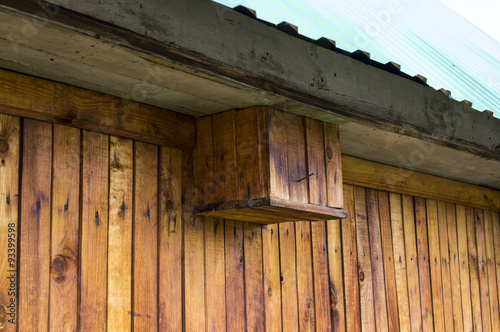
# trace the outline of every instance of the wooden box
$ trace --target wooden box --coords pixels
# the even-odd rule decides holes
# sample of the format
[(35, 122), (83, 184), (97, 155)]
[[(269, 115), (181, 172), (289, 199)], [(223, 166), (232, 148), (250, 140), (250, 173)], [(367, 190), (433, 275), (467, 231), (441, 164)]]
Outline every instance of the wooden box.
[(224, 112), (200, 118), (197, 123), (197, 141), (193, 154), (194, 179), (195, 183), (195, 214), (264, 223), (272, 223), (297, 220), (324, 220), (347, 217), (343, 207), (342, 177), (338, 133), (338, 126), (272, 109), (268, 107), (254, 107), (248, 109)]

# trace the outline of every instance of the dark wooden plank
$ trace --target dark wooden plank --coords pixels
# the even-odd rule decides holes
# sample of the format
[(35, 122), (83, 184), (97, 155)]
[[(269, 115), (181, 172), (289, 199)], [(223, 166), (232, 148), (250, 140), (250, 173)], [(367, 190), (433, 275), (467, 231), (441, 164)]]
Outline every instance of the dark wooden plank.
[(229, 220), (225, 220), (225, 262), (226, 278), (225, 282), (226, 286), (226, 327), (228, 331), (241, 331), (246, 330), (245, 290), (244, 275), (244, 268), (243, 227), (243, 223), (239, 221)]
[(493, 231), (493, 212), (488, 210), (484, 210), (484, 232), (486, 256), (485, 264), (488, 281), (488, 287), (490, 303), (490, 312), (492, 331), (500, 331), (500, 317), (499, 302), (497, 280), (498, 276), (495, 270), (495, 259)]
[(47, 331), (49, 319), (50, 268), (51, 190), (52, 151), (52, 125), (47, 123), (25, 119), (23, 129), (23, 146), (20, 229), (19, 239), (20, 243), (19, 250), (19, 296), (18, 327), (19, 331)]
[(278, 225), (279, 229), (280, 262), (281, 280), (281, 295), (282, 317), (282, 325), (283, 331), (299, 331), (298, 318), (298, 303), (296, 261), (295, 230), (295, 222), (286, 222)]
[(106, 287), (96, 285), (106, 285), (107, 278), (108, 205), (109, 193), (108, 189), (109, 173), (108, 169), (109, 163), (109, 136), (84, 130), (83, 135), (82, 180), (81, 224), (80, 299), (79, 315), (80, 329), (86, 331), (103, 331), (106, 327), (106, 303), (107, 291)]
[(206, 116), (197, 120), (196, 125), (196, 145), (192, 153), (193, 160), (194, 192), (195, 205), (214, 203), (218, 195), (220, 190), (217, 184), (215, 183), (213, 170), (214, 166), (213, 144), (212, 121), (212, 116)]
[(326, 206), (328, 198), (327, 195), (327, 186), (325, 165), (325, 154), (323, 128), (322, 122), (309, 118), (305, 118), (304, 122), (306, 137), (307, 167), (309, 186), (309, 203), (322, 206)]
[(500, 302), (500, 215), (496, 212), (492, 212), (492, 228), (493, 232), (492, 233), (493, 238), (494, 256), (493, 265), (495, 266), (497, 278), (497, 289), (499, 293), (498, 296)]
[(269, 133), (268, 131), (269, 151), (269, 180), (270, 184), (269, 195), (276, 198), (287, 199), (289, 198), (289, 175), (288, 168), (287, 145), (287, 123), (286, 118), (283, 112), (274, 110), (269, 115), (268, 123)]
[(326, 171), (327, 183), (327, 206), (339, 208), (343, 208), (344, 205), (343, 190), (342, 169), (339, 136), (339, 129), (338, 125), (330, 124), (331, 123), (323, 123), (325, 155)]
[(345, 298), (346, 328), (347, 332), (356, 331), (361, 331), (360, 291), (358, 278), (359, 278), (357, 257), (358, 257), (356, 242), (356, 216), (354, 194), (354, 187), (348, 185), (344, 185), (344, 205), (346, 208), (348, 218), (341, 221), (342, 227), (342, 241), (343, 263)]
[(446, 203), (439, 201), (437, 203), (437, 212), (439, 231), (439, 246), (440, 248), (442, 284), (443, 300), (444, 325), (445, 331), (452, 331), (454, 328), (453, 301), (453, 296), (452, 291), (450, 261), (447, 222), (447, 212)]
[(476, 240), (477, 254), (478, 274), (482, 319), (483, 331), (491, 331), (491, 321), (489, 303), (490, 305), (489, 290), (488, 277), (486, 273), (486, 251), (485, 247), (484, 224), (484, 219), (483, 210), (479, 209), (474, 209), (475, 228)]
[(295, 201), (307, 203), (309, 199), (308, 194), (308, 177), (307, 168), (306, 147), (304, 122), (302, 117), (290, 114), (285, 114), (284, 117), (286, 119), (287, 141), (288, 174), (290, 199)]
[(54, 125), (53, 132), (53, 167), (52, 190), (52, 225), (50, 298), (50, 315), (49, 330), (60, 330), (73, 331), (77, 330), (78, 298), (78, 260), (79, 242), (78, 235), (79, 231), (80, 173), (80, 130), (66, 126)]
[(159, 244), (158, 253), (159, 261), (158, 265), (159, 277), (158, 283), (159, 301), (159, 331), (177, 331), (182, 329), (182, 306), (178, 305), (182, 302), (182, 243), (183, 231), (182, 198), (182, 152), (174, 148), (160, 147), (159, 158), (159, 198), (158, 196), (159, 212), (158, 218), (159, 226), (158, 230)]
[(264, 296), (265, 314), (265, 327), (267, 331), (281, 331), (282, 329), (281, 299), (280, 282), (280, 251), (279, 230), (278, 225), (262, 225), (262, 249), (263, 271)]
[(460, 270), (460, 275), (461, 293), (462, 303), (463, 321), (464, 331), (473, 331), (473, 323), (471, 301), (471, 290), (469, 274), (468, 236), (467, 235), (467, 222), (465, 206), (461, 205), (456, 205), (456, 212), (457, 236)]
[(263, 282), (262, 243), (261, 224), (243, 222), (244, 248), (244, 260), (245, 266), (244, 270), (246, 323), (247, 329), (253, 331), (263, 331), (265, 327), (265, 314), (264, 295)]
[(344, 298), (345, 300), (344, 290), (343, 267), (342, 244), (342, 239), (341, 220), (326, 220), (327, 233), (328, 253), (329, 283), (330, 301), (331, 309), (333, 331), (346, 331), (345, 307)]
[(481, 296), (479, 282), (479, 272), (478, 270), (479, 266), (478, 262), (476, 238), (475, 221), (474, 209), (466, 205), (465, 210), (467, 225), (467, 238), (469, 262), (469, 267), (470, 289), (471, 295), (472, 315), (474, 331), (482, 331), (483, 329), (482, 319)]
[(0, 69), (0, 107), (3, 113), (62, 124), (68, 124), (77, 127), (135, 139), (156, 144), (175, 146), (189, 150), (195, 145), (195, 119), (189, 116), (105, 94), (16, 73)]
[(18, 281), (18, 251), (20, 242), (18, 241), (19, 231), (19, 193), (20, 161), (20, 119), (16, 117), (0, 114), (0, 156), (1, 160), (0, 175), (2, 182), (0, 186), (0, 246), (5, 251), (0, 257), (0, 310), (4, 314), (0, 316), (0, 328), (7, 332), (16, 331), (18, 307), (17, 287), (13, 287), (14, 291), (11, 290), (11, 280), (12, 274)]

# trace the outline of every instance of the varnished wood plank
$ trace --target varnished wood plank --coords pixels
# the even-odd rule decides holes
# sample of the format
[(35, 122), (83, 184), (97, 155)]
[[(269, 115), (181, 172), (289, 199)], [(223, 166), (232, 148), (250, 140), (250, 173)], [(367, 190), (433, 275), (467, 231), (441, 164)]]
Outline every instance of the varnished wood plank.
[(454, 204), (446, 203), (446, 210), (448, 238), (448, 246), (450, 270), (450, 282), (452, 290), (452, 301), (453, 313), (454, 331), (464, 331), (464, 326), (462, 310), (461, 280), (460, 277), (460, 258), (458, 249), (457, 234), (456, 208)]
[(225, 286), (225, 271), (224, 248), (224, 223), (223, 219), (205, 217), (205, 271), (206, 323), (206, 331), (226, 331), (226, 309)]
[(447, 223), (447, 212), (446, 203), (439, 201), (437, 204), (437, 213), (439, 229), (439, 242), (441, 262), (440, 260), (441, 267), (443, 302), (444, 326), (446, 331), (452, 331), (454, 328), (453, 301), (451, 278), (451, 265), (449, 253), (449, 247)]
[(461, 204), (500, 211), (500, 191), (477, 186), (409, 170), (377, 163), (345, 155), (342, 155), (342, 161), (343, 179), (344, 183), (404, 194)]
[(382, 243), (383, 263), (384, 267), (383, 271), (384, 273), (385, 289), (387, 301), (387, 315), (389, 331), (399, 331), (398, 302), (397, 295), (393, 248), (391, 224), (390, 214), (389, 199), (388, 193), (379, 191), (378, 194), (378, 207), (380, 219), (380, 230)]
[(280, 262), (281, 280), (281, 295), (282, 317), (282, 327), (284, 331), (299, 331), (298, 318), (297, 280), (296, 263), (295, 229), (296, 223), (292, 222), (278, 224), (279, 230)]
[(325, 156), (326, 170), (327, 184), (327, 205), (331, 207), (343, 208), (344, 205), (342, 171), (339, 135), (339, 126), (334, 124), (323, 122)]
[(418, 260), (418, 272), (420, 288), (421, 304), (422, 326), (423, 331), (432, 331), (433, 329), (434, 316), (432, 304), (432, 295), (429, 257), (428, 236), (426, 214), (426, 204), (424, 198), (415, 197), (414, 201), (415, 205), (415, 215), (416, 231)]
[(494, 252), (494, 257), (493, 264), (495, 267), (497, 278), (497, 286), (499, 302), (500, 302), (500, 216), (499, 213), (492, 212), (492, 229)]
[(474, 213), (477, 255), (478, 273), (480, 297), (482, 318), (483, 331), (491, 331), (491, 323), (489, 303), (490, 305), (488, 278), (486, 268), (486, 255), (484, 231), (484, 219), (483, 210), (479, 209), (475, 209)]
[(345, 305), (344, 301), (345, 297), (344, 292), (343, 264), (342, 245), (342, 234), (341, 225), (342, 221), (338, 220), (326, 220), (327, 233), (328, 253), (329, 283), (330, 300), (331, 310), (333, 331), (346, 331)]
[(53, 132), (53, 167), (52, 190), (52, 225), (50, 299), (50, 315), (49, 330), (77, 331), (78, 279), (79, 224), (80, 150), (80, 130), (66, 126), (54, 125)]
[(314, 288), (311, 241), (311, 233), (310, 222), (302, 221), (298, 221), (296, 224), (296, 257), (297, 281), (298, 317), (299, 327), (300, 331), (314, 331), (316, 326), (315, 309)]
[(315, 303), (315, 309), (316, 329), (323, 331), (332, 331), (330, 298), (329, 275), (328, 263), (327, 234), (325, 221), (311, 222), (311, 234), (312, 248), (314, 285)]
[(365, 189), (360, 187), (354, 187), (354, 198), (356, 225), (356, 235), (358, 264), (359, 270), (359, 275), (358, 279), (359, 283), (360, 298), (361, 316), (361, 322), (362, 330), (367, 331), (376, 331), (376, 325), (374, 307), (373, 281), (372, 277), (370, 243), (368, 224), (367, 219), (366, 200)]
[(265, 327), (265, 315), (264, 294), (263, 283), (262, 242), (261, 225), (253, 223), (243, 222), (244, 246), (244, 260), (245, 266), (244, 270), (245, 290), (245, 299), (246, 321), (247, 329), (254, 331), (262, 331)]
[(158, 265), (159, 277), (158, 283), (159, 299), (159, 331), (177, 331), (182, 329), (182, 317), (183, 309), (181, 305), (182, 301), (182, 245), (183, 229), (182, 200), (182, 152), (174, 148), (160, 147), (159, 158), (159, 195), (158, 200), (159, 208), (158, 223), (159, 221), (158, 235), (159, 246), (158, 251), (159, 261)]
[(305, 117), (304, 122), (306, 137), (307, 167), (309, 186), (309, 203), (322, 206), (326, 206), (328, 198), (326, 190), (327, 186), (325, 164), (325, 154), (323, 128), (322, 124), (320, 121)]
[(265, 314), (265, 325), (266, 331), (282, 331), (282, 325), (281, 302), (280, 279), (280, 251), (279, 230), (278, 225), (262, 225), (262, 249), (263, 271), (264, 296)]
[(19, 298), (18, 325), (19, 331), (47, 331), (49, 319), (50, 267), (51, 183), (52, 153), (52, 124), (30, 120), (23, 120), (23, 148), (21, 200), (19, 262)]
[(481, 296), (479, 282), (479, 274), (478, 267), (479, 269), (477, 251), (474, 209), (466, 205), (465, 209), (467, 226), (467, 238), (469, 262), (469, 267), (470, 289), (471, 295), (472, 315), (474, 331), (482, 331), (483, 329), (482, 319)]
[(269, 114), (268, 126), (269, 130), (268, 136), (269, 142), (269, 163), (270, 173), (269, 178), (270, 186), (269, 193), (271, 197), (275, 197), (283, 199), (289, 199), (289, 176), (287, 150), (287, 123), (286, 118), (283, 112), (274, 110)]
[(465, 206), (461, 205), (456, 205), (456, 212), (457, 236), (460, 270), (460, 275), (461, 295), (462, 301), (463, 323), (464, 331), (473, 331), (473, 323), (471, 301), (471, 290), (469, 272), (468, 238), (467, 233), (467, 223)]
[(403, 217), (401, 195), (392, 193), (390, 193), (389, 196), (390, 214), (393, 246), (393, 255), (394, 267), (395, 281), (397, 293), (398, 312), (399, 326), (402, 331), (411, 331), (408, 291), (407, 269), (405, 245), (405, 240), (403, 222)]
[(432, 301), (432, 308), (434, 323), (434, 327), (436, 331), (444, 331), (445, 327), (443, 300), (442, 270), (441, 267), (441, 256), (439, 242), (439, 226), (437, 206), (437, 202), (433, 200), (426, 200), (427, 223), (427, 227), (429, 251), (428, 253), (431, 279)]
[(404, 234), (406, 257), (407, 276), (409, 305), (411, 324), (411, 331), (422, 331), (422, 317), (421, 304), (420, 287), (418, 263), (418, 258), (416, 236), (415, 218), (414, 209), (414, 200), (412, 196), (402, 195), (402, 203)]
[(109, 136), (84, 130), (83, 135), (83, 141), (81, 205), (82, 212), (81, 223), (80, 302), (79, 322), (81, 331), (103, 331), (106, 327), (106, 288), (101, 286), (106, 283), (107, 277), (108, 206), (109, 154)]
[(195, 205), (213, 203), (219, 194), (220, 189), (218, 185), (214, 180), (214, 176), (213, 169), (214, 165), (213, 144), (212, 121), (212, 116), (206, 116), (197, 120), (196, 125), (196, 145), (193, 150), (192, 154), (194, 162), (193, 165), (194, 187), (194, 194)]
[(495, 254), (494, 249), (493, 226), (492, 224), (493, 220), (493, 212), (488, 210), (484, 210), (484, 232), (486, 256), (485, 264), (488, 281), (488, 288), (490, 304), (490, 312), (492, 331), (500, 331), (500, 316), (498, 291), (497, 280), (498, 276), (495, 270)]
[(341, 221), (342, 239), (343, 266), (345, 297), (346, 329), (348, 332), (355, 331), (361, 331), (360, 291), (358, 277), (359, 279), (357, 256), (358, 256), (356, 242), (356, 216), (354, 196), (354, 188), (349, 185), (344, 185), (344, 205), (346, 209), (348, 217)]
[(109, 164), (110, 169), (109, 208), (108, 265), (107, 331), (121, 331), (130, 329), (132, 318), (132, 266), (132, 229), (133, 207), (132, 201), (133, 195), (133, 179), (134, 165), (133, 144), (132, 140), (111, 136), (110, 141)]
[(69, 124), (76, 127), (122, 136), (156, 144), (175, 146), (188, 150), (195, 146), (195, 119), (189, 116), (105, 94), (16, 73), (0, 70), (0, 107), (3, 113), (56, 123)]
[(11, 332), (16, 330), (18, 307), (18, 301), (17, 292), (20, 290), (15, 286), (11, 288), (12, 275), (17, 280), (18, 276), (17, 272), (18, 266), (19, 242), (18, 238), (19, 234), (19, 199), (20, 155), (20, 119), (16, 117), (0, 114), (0, 157), (2, 161), (0, 169), (0, 246), (5, 251), (0, 257), (0, 310), (2, 313), (0, 316), (0, 327), (5, 331)]
[(289, 187), (289, 195), (291, 200), (307, 203), (309, 199), (308, 194), (308, 175), (306, 153), (306, 147), (304, 122), (302, 117), (290, 114), (284, 114), (286, 121), (287, 129), (287, 148)]
[(228, 331), (241, 331), (246, 330), (245, 290), (244, 275), (244, 268), (243, 227), (243, 223), (239, 221), (225, 220), (225, 244), (226, 296), (226, 327)]

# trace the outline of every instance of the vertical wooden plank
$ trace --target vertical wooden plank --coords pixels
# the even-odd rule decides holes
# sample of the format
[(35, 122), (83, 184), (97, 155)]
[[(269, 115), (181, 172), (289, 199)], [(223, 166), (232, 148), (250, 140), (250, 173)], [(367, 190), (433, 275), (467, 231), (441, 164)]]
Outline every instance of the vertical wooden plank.
[(358, 280), (360, 276), (358, 272), (356, 237), (356, 217), (354, 195), (354, 187), (348, 185), (344, 185), (344, 205), (347, 212), (347, 218), (341, 221), (342, 227), (342, 245), (344, 269), (345, 308), (346, 328), (347, 332), (356, 331), (361, 331), (360, 293)]
[(310, 222), (302, 221), (298, 221), (296, 224), (296, 242), (297, 276), (298, 306), (298, 310), (299, 314), (298, 318), (300, 331), (315, 331), (315, 313), (314, 290), (313, 270), (312, 263), (311, 240)]
[(452, 289), (450, 271), (450, 264), (449, 247), (447, 223), (447, 211), (445, 202), (437, 201), (437, 209), (439, 240), (442, 280), (443, 302), (444, 325), (445, 331), (452, 331), (454, 328), (453, 301)]
[(287, 144), (287, 120), (283, 112), (274, 110), (269, 115), (268, 123), (269, 133), (268, 131), (269, 153), (269, 166), (270, 170), (269, 181), (270, 182), (269, 195), (273, 197), (285, 199), (289, 199), (289, 176), (288, 167)]
[(81, 204), (82, 214), (81, 218), (80, 277), (80, 330), (85, 331), (104, 331), (106, 327), (106, 289), (105, 285), (107, 280), (108, 204), (108, 186), (109, 174), (108, 170), (109, 160), (109, 136), (84, 130), (83, 135), (82, 180)]
[(411, 331), (422, 331), (422, 317), (420, 291), (418, 260), (415, 225), (414, 204), (414, 200), (412, 196), (402, 195), (402, 201), (404, 234), (406, 257), (407, 276), (408, 286), (408, 291), (411, 325)]
[(77, 272), (79, 241), (78, 237), (79, 227), (80, 147), (80, 130), (66, 126), (54, 125), (53, 132), (53, 168), (52, 191), (52, 232), (51, 255), (50, 304), (50, 315), (49, 330), (77, 331), (78, 274)]
[(20, 170), (19, 166), (20, 146), (20, 118), (1, 114), (0, 117), (0, 170), (0, 247), (3, 251), (0, 255), (0, 328), (8, 332), (16, 330), (18, 318), (18, 300), (17, 293), (18, 273), (17, 275), (19, 247), (18, 233), (19, 212), (18, 208), (19, 204), (19, 182)]
[(356, 218), (356, 234), (359, 274), (360, 305), (361, 307), (361, 323), (363, 331), (375, 331), (376, 327), (374, 305), (373, 285), (371, 264), (370, 241), (367, 219), (366, 202), (365, 189), (360, 187), (354, 187), (355, 216)]
[(461, 280), (460, 277), (460, 258), (458, 250), (457, 235), (456, 209), (454, 204), (446, 203), (446, 209), (448, 240), (448, 247), (450, 267), (450, 282), (452, 290), (452, 296), (453, 318), (455, 331), (463, 331), (464, 329), (462, 310)]
[(20, 232), (19, 283), (19, 331), (48, 331), (49, 297), (50, 238), (51, 182), (52, 146), (52, 124), (30, 120), (24, 120), (23, 137), (23, 160), (21, 198)]
[(389, 196), (387, 192), (378, 191), (378, 205), (380, 220), (380, 228), (382, 244), (383, 262), (385, 279), (385, 286), (387, 301), (387, 314), (389, 331), (399, 331), (398, 305), (396, 284), (395, 267), (394, 263), (392, 235), (390, 214), (389, 201)]
[(242, 200), (247, 199), (261, 198), (268, 196), (268, 177), (269, 169), (266, 152), (267, 152), (265, 123), (269, 109), (264, 107), (254, 107), (235, 112), (236, 160), (238, 167), (238, 199)]
[(323, 127), (320, 121), (305, 117), (304, 122), (306, 137), (307, 167), (309, 186), (309, 203), (324, 206), (327, 204), (326, 184), (325, 158), (324, 151), (324, 146)]
[(264, 292), (263, 285), (262, 241), (261, 225), (255, 223), (243, 222), (244, 242), (244, 258), (245, 266), (244, 270), (245, 274), (245, 300), (247, 327), (248, 330), (257, 331), (263, 331), (265, 322)]
[(318, 221), (316, 222), (311, 222), (312, 253), (313, 259), (313, 277), (315, 300), (315, 313), (316, 329), (322, 331), (332, 331), (330, 297), (329, 276), (328, 263), (327, 238), (325, 221)]
[(182, 245), (183, 229), (182, 202), (182, 152), (177, 149), (164, 147), (160, 147), (159, 164), (159, 213), (158, 217), (159, 225), (158, 233), (159, 241), (158, 255), (159, 261), (158, 265), (159, 273), (158, 287), (159, 299), (159, 331), (177, 331), (182, 329), (182, 277)]
[(226, 296), (226, 327), (228, 331), (241, 331), (246, 330), (245, 303), (244, 265), (243, 232), (243, 223), (238, 221), (229, 220), (225, 220), (225, 242)]
[(224, 224), (222, 219), (205, 217), (205, 273), (206, 279), (205, 283), (206, 311), (206, 331), (226, 331), (226, 309), (225, 286), (225, 272), (224, 249)]
[(183, 296), (184, 300), (184, 316), (183, 320), (186, 331), (201, 331), (205, 329), (206, 327), (205, 285), (204, 246), (204, 217), (194, 217), (193, 212), (194, 191), (193, 184), (193, 163), (191, 153), (182, 151), (182, 156), (182, 212), (184, 231), (184, 241), (183, 245), (184, 257), (184, 292)]
[(434, 200), (426, 200), (427, 222), (429, 252), (428, 256), (429, 260), (431, 279), (432, 301), (432, 305), (434, 317), (434, 327), (436, 331), (444, 331), (444, 316), (443, 299), (442, 284), (441, 257), (439, 243), (439, 230), (437, 206), (437, 202)]
[(264, 289), (265, 321), (265, 327), (266, 331), (282, 331), (281, 301), (280, 282), (280, 263), (279, 240), (278, 225), (262, 225), (262, 246)]
[(493, 212), (488, 210), (484, 210), (484, 236), (486, 260), (485, 259), (486, 270), (488, 281), (488, 286), (490, 305), (490, 312), (492, 331), (500, 331), (500, 318), (499, 301), (497, 283), (497, 279), (498, 277), (495, 270), (495, 256), (493, 238), (493, 227), (492, 223), (493, 217), (492, 218)]
[(407, 270), (406, 266), (405, 239), (402, 209), (401, 195), (393, 193), (389, 193), (390, 216), (392, 229), (393, 255), (395, 280), (397, 292), (398, 312), (399, 324), (401, 331), (411, 331), (408, 291), (409, 287), (406, 274)]
[(214, 180), (214, 160), (212, 124), (212, 116), (207, 116), (201, 118), (196, 121), (196, 145), (193, 150), (192, 154), (195, 161), (193, 164), (194, 186), (194, 204), (197, 205), (211, 203), (215, 202), (220, 192), (220, 188)]
[(474, 331), (482, 331), (481, 297), (479, 285), (479, 279), (478, 270), (479, 266), (477, 256), (476, 234), (475, 227), (475, 217), (473, 208), (466, 206), (465, 210), (466, 214), (467, 230), (467, 238), (469, 261), (469, 268), (470, 286), (472, 310), (472, 315)]
[[(492, 212), (492, 228), (494, 259), (492, 263), (495, 267), (497, 278), (497, 287), (499, 302), (500, 300), (500, 216), (498, 212)], [(500, 302), (499, 305), (500, 307)]]
[(458, 247), (460, 270), (460, 279), (462, 303), (463, 319), (464, 331), (473, 331), (473, 322), (471, 304), (471, 294), (469, 272), (469, 266), (467, 225), (465, 206), (457, 205), (456, 208), (456, 219), (457, 229)]
[(291, 200), (307, 203), (309, 199), (308, 194), (308, 179), (306, 154), (305, 133), (303, 118), (292, 114), (286, 114), (287, 134), (287, 150), (289, 181), (289, 195)]
[(133, 193), (133, 144), (132, 140), (110, 136), (110, 145), (109, 161), (110, 173), (109, 204), (108, 269), (107, 331), (121, 331), (130, 329), (132, 317), (132, 265), (132, 229), (133, 207), (132, 201)]
[(328, 254), (329, 282), (330, 300), (332, 319), (333, 331), (346, 331), (344, 295), (343, 265), (342, 248), (342, 243), (341, 220), (330, 220), (326, 222), (327, 232)]
[(325, 153), (326, 170), (327, 186), (327, 206), (341, 208), (344, 206), (343, 188), (341, 160), (340, 144), (339, 139), (339, 126), (333, 124), (324, 122), (323, 125)]
[(281, 272), (281, 295), (282, 317), (282, 325), (283, 331), (299, 331), (298, 320), (298, 304), (296, 262), (295, 231), (295, 223), (293, 222), (279, 223), (280, 268)]
[(484, 221), (483, 210), (479, 209), (475, 209), (474, 212), (475, 225), (477, 249), (477, 254), (478, 274), (480, 295), (482, 318), (483, 331), (491, 331), (491, 323), (489, 303), (490, 303), (488, 284), (488, 278), (486, 268), (486, 251), (485, 246), (484, 225)]

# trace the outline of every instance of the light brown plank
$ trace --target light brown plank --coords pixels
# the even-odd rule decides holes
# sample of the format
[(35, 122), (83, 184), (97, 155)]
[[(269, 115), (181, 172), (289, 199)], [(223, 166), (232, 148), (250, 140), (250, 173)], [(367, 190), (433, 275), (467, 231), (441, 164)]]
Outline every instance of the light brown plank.
[(341, 208), (344, 206), (343, 190), (342, 169), (339, 136), (339, 126), (333, 124), (324, 122), (323, 125), (325, 153), (326, 170), (327, 184), (327, 194), (328, 198), (327, 202), (327, 206)]
[(53, 132), (53, 167), (52, 190), (52, 226), (50, 298), (50, 319), (49, 326), (50, 330), (72, 331), (77, 330), (78, 278), (79, 224), (80, 150), (80, 130), (66, 126), (54, 125)]
[(224, 223), (222, 219), (206, 217), (205, 219), (205, 275), (206, 319), (206, 331), (226, 331), (226, 309), (225, 286), (225, 271), (224, 248)]
[(299, 331), (298, 318), (298, 303), (296, 261), (295, 230), (295, 222), (287, 222), (278, 224), (279, 230), (280, 262), (281, 280), (281, 295), (282, 317), (282, 327), (284, 331)]
[(328, 199), (326, 189), (326, 178), (324, 144), (323, 125), (320, 121), (305, 117), (304, 122), (306, 137), (307, 167), (309, 186), (309, 203), (317, 205), (325, 206)]
[(371, 261), (370, 242), (367, 218), (366, 201), (365, 189), (360, 187), (354, 187), (355, 216), (356, 220), (356, 230), (357, 252), (359, 272), (359, 286), (360, 296), (361, 318), (362, 331), (375, 331), (376, 329), (374, 306), (373, 281), (372, 276)]
[(160, 147), (159, 158), (159, 195), (158, 200), (159, 208), (158, 223), (159, 221), (158, 235), (159, 246), (158, 250), (159, 262), (158, 268), (159, 272), (158, 288), (159, 294), (159, 322), (158, 326), (160, 331), (177, 331), (182, 329), (182, 319), (183, 309), (180, 303), (182, 303), (182, 248), (183, 226), (182, 203), (182, 152), (174, 148)]
[(432, 301), (432, 308), (434, 317), (434, 327), (436, 331), (444, 331), (445, 326), (444, 321), (443, 295), (442, 282), (441, 259), (439, 240), (439, 226), (437, 206), (437, 202), (433, 200), (426, 200), (427, 223), (427, 227), (429, 251), (428, 253), (431, 279)]
[(0, 328), (7, 332), (16, 331), (18, 308), (17, 286), (11, 287), (11, 280), (12, 274), (18, 281), (18, 276), (17, 272), (18, 266), (19, 240), (18, 242), (19, 228), (19, 202), (20, 152), (20, 119), (16, 117), (0, 114), (0, 156), (1, 160), (0, 175), (0, 246), (4, 251), (0, 257), (0, 311), (4, 314), (0, 314)]
[(495, 267), (497, 278), (497, 289), (499, 293), (498, 296), (500, 302), (500, 215), (496, 212), (492, 212), (492, 229), (494, 252), (494, 259), (493, 264)]
[(307, 203), (309, 199), (308, 194), (308, 172), (307, 168), (306, 147), (304, 122), (302, 117), (290, 114), (285, 114), (287, 135), (287, 150), (289, 190), (290, 199), (295, 201)]
[(489, 293), (489, 286), (486, 268), (486, 251), (485, 247), (484, 224), (484, 219), (483, 210), (479, 209), (475, 209), (474, 213), (477, 255), (478, 273), (481, 307), (483, 331), (491, 331), (491, 325), (490, 310), (489, 306), (490, 302)]
[(241, 331), (246, 330), (245, 290), (244, 273), (244, 250), (243, 245), (244, 241), (243, 236), (243, 223), (239, 221), (229, 220), (225, 220), (225, 262), (226, 278), (225, 282), (226, 286), (226, 327), (228, 331)]
[(446, 331), (454, 331), (453, 299), (450, 271), (450, 264), (449, 247), (447, 223), (447, 214), (446, 203), (439, 201), (437, 204), (437, 212), (439, 231), (439, 240), (441, 272), (442, 285), (443, 303), (444, 327)]
[(84, 130), (83, 135), (82, 180), (81, 204), (82, 214), (81, 218), (80, 277), (80, 310), (79, 314), (80, 330), (85, 331), (103, 331), (106, 327), (106, 287), (96, 287), (96, 285), (105, 285), (107, 280), (108, 204), (108, 186), (109, 174), (108, 170), (109, 160), (109, 136)]
[(421, 306), (420, 287), (418, 263), (418, 256), (416, 238), (414, 204), (414, 200), (412, 196), (402, 195), (402, 203), (404, 234), (406, 257), (407, 276), (409, 305), (411, 324), (411, 331), (422, 331), (422, 315)]
[(328, 256), (329, 280), (330, 303), (331, 307), (332, 323), (334, 331), (346, 331), (345, 307), (344, 298), (345, 300), (344, 291), (343, 268), (342, 241), (341, 220), (328, 220), (326, 223), (327, 230)]
[(456, 215), (457, 231), (458, 247), (460, 270), (460, 281), (461, 289), (462, 307), (464, 331), (473, 331), (473, 323), (471, 303), (471, 290), (469, 274), (469, 262), (468, 247), (467, 224), (465, 206), (461, 205), (456, 205)]
[(389, 331), (399, 331), (398, 303), (397, 296), (396, 282), (393, 249), (391, 223), (390, 215), (389, 198), (388, 193), (379, 191), (378, 193), (378, 207), (380, 219), (380, 230), (382, 243), (383, 263), (383, 267), (385, 286), (385, 290), (387, 302), (387, 315)]
[(261, 225), (253, 223), (243, 222), (244, 242), (244, 258), (245, 266), (244, 270), (245, 290), (245, 304), (247, 327), (248, 330), (257, 331), (263, 331), (265, 327), (265, 313), (264, 296), (263, 281), (262, 242)]
[(497, 280), (498, 277), (495, 270), (495, 259), (493, 231), (493, 227), (492, 223), (493, 219), (493, 212), (488, 210), (484, 210), (484, 232), (486, 256), (485, 264), (488, 281), (488, 286), (490, 305), (490, 312), (492, 331), (500, 331), (500, 317), (499, 302)]
[(271, 197), (275, 197), (285, 199), (289, 199), (289, 178), (287, 150), (287, 123), (286, 118), (283, 112), (274, 110), (269, 115), (268, 126), (269, 130), (268, 134), (269, 146), (269, 163), (270, 173), (269, 178), (270, 186), (269, 193)]
[(349, 218), (341, 220), (342, 228), (342, 242), (344, 282), (345, 297), (346, 329), (348, 332), (355, 331), (361, 331), (360, 291), (358, 277), (359, 279), (357, 256), (358, 256), (356, 242), (356, 217), (354, 195), (354, 188), (348, 185), (344, 185), (344, 204)]
[(298, 304), (298, 319), (300, 331), (314, 331), (316, 324), (315, 312), (314, 289), (313, 269), (311, 241), (311, 233), (310, 222), (302, 221), (298, 221), (296, 224), (296, 251)]
[(454, 204), (446, 203), (446, 210), (448, 238), (450, 273), (450, 282), (452, 290), (452, 298), (454, 330), (458, 332), (464, 330), (463, 316), (462, 311), (461, 279), (460, 278), (460, 258), (458, 249), (457, 236), (456, 208)]
[(478, 270), (479, 266), (478, 261), (476, 239), (475, 222), (474, 209), (466, 205), (465, 209), (467, 225), (467, 241), (468, 247), (469, 267), (470, 289), (471, 295), (472, 315), (474, 331), (483, 331), (481, 308), (481, 297), (479, 285), (479, 279)]
[(262, 249), (264, 294), (265, 316), (265, 327), (266, 331), (282, 331), (282, 326), (281, 302), (280, 279), (280, 254), (279, 250), (280, 246), (279, 239), (279, 232), (278, 225), (264, 225), (262, 228)]
[(134, 165), (133, 144), (132, 140), (111, 136), (110, 141), (109, 166), (110, 168), (109, 209), (108, 264), (108, 276), (107, 331), (123, 331), (131, 328), (132, 313), (132, 229), (133, 207), (132, 203), (133, 191), (133, 177)]
[(23, 133), (23, 147), (21, 200), (19, 262), (19, 296), (18, 327), (20, 331), (47, 331), (49, 322), (50, 266), (50, 232), (51, 194), (52, 124), (30, 120), (24, 120)]
[(403, 222), (401, 195), (392, 193), (390, 193), (389, 196), (391, 231), (392, 229), (393, 255), (395, 280), (397, 295), (399, 326), (402, 331), (411, 331), (411, 327), (409, 306), (407, 272), (406, 263), (405, 240)]
[(0, 70), (0, 106), (4, 113), (61, 124), (66, 124), (81, 128), (122, 136), (152, 143), (179, 147), (188, 150), (195, 145), (195, 119), (189, 116), (105, 94), (34, 77), (3, 70)]

